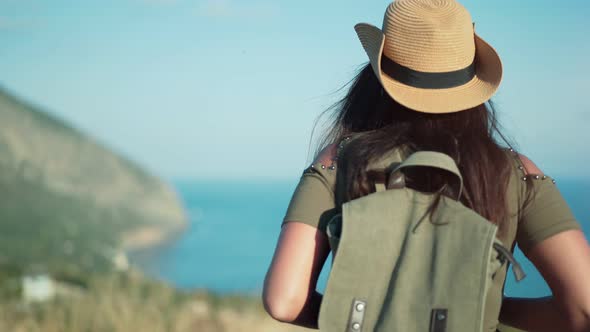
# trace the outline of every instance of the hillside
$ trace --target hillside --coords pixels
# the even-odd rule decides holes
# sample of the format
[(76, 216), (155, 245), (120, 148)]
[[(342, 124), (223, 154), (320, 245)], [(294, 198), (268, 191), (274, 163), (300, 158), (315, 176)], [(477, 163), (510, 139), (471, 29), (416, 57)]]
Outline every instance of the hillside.
[(108, 150), (91, 138), (55, 117), (12, 96), (4, 90), (0, 90), (0, 265), (39, 266), (51, 270), (57, 265), (98, 268), (111, 259), (113, 252), (119, 250), (124, 244), (129, 248), (152, 244), (180, 231), (186, 224), (185, 215), (174, 191), (164, 182), (142, 170), (139, 166)]

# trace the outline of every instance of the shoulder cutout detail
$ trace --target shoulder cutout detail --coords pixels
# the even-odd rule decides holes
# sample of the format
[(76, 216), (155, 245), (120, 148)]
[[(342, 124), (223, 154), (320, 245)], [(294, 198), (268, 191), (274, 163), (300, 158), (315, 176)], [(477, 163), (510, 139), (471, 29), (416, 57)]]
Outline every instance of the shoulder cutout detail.
[(543, 173), (529, 158), (519, 153), (515, 152), (516, 157), (517, 155), (517, 160), (519, 164), (518, 168), (522, 173), (522, 180), (527, 181), (528, 179), (539, 180), (543, 180), (550, 179), (553, 184), (556, 183), (555, 179), (551, 178)]
[(351, 140), (352, 136), (347, 136), (342, 138), (338, 144), (334, 143), (327, 146), (320, 152), (310, 167), (311, 169), (318, 168), (332, 170), (336, 170), (336, 163), (340, 155), (342, 150), (347, 143)]
[(542, 175), (543, 173), (530, 159), (525, 156), (521, 154), (518, 154), (518, 158), (519, 158), (521, 163), (524, 168), (525, 172), (525, 175), (533, 175), (537, 174), (538, 175)]
[(329, 165), (333, 165), (335, 160), (336, 160), (337, 148), (337, 144), (331, 144), (327, 146), (319, 153), (314, 162), (314, 164), (318, 164), (327, 166)]

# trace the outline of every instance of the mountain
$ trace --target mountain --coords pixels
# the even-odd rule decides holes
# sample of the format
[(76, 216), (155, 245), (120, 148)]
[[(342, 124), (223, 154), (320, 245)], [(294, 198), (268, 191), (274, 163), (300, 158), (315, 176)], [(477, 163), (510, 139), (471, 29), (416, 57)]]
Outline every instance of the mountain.
[(92, 138), (55, 117), (11, 95), (5, 89), (0, 89), (0, 264), (25, 267), (39, 266), (48, 271), (57, 267), (69, 269), (99, 269), (109, 265), (113, 255), (122, 248), (131, 249), (151, 245), (166, 239), (182, 230), (186, 224), (186, 217), (176, 194), (170, 186), (132, 162), (104, 147)]

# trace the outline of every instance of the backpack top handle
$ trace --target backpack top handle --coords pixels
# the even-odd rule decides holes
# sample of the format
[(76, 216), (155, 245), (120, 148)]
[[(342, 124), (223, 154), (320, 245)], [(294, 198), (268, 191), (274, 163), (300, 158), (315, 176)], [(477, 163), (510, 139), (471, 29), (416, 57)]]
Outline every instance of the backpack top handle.
[(454, 160), (448, 155), (440, 152), (430, 151), (417, 151), (412, 154), (397, 166), (390, 172), (388, 188), (394, 188), (404, 186), (404, 178), (401, 173), (402, 168), (417, 167), (415, 166), (436, 168), (448, 171), (456, 176), (459, 181), (459, 190), (458, 199), (460, 199), (463, 187), (463, 180), (460, 172)]

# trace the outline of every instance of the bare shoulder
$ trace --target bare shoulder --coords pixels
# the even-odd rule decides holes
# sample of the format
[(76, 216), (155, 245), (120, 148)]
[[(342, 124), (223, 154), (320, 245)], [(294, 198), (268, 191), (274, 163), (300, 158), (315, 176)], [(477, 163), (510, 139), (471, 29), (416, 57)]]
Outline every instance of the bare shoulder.
[(518, 154), (518, 156), (524, 168), (525, 168), (526, 174), (543, 174), (543, 173), (536, 164), (531, 161), (527, 156), (520, 154)]
[(358, 133), (356, 134), (351, 134), (343, 137), (338, 140), (338, 142), (330, 144), (323, 148), (317, 155), (313, 163), (320, 163), (324, 165), (329, 164), (333, 164), (339, 157), (345, 147), (356, 138), (360, 136)]
[(337, 154), (338, 145), (334, 143), (335, 144), (330, 144), (320, 151), (320, 152), (316, 157), (314, 161), (314, 164), (330, 165), (336, 160)]

